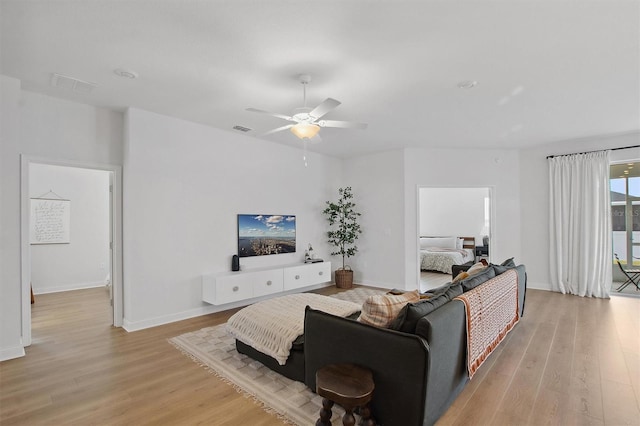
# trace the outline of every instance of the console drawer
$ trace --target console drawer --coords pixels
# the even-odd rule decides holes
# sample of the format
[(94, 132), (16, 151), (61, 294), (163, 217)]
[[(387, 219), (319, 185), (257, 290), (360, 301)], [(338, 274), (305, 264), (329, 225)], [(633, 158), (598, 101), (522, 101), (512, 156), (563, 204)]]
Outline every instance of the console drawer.
[(290, 290), (331, 281), (331, 264), (328, 262), (320, 262), (322, 263), (311, 264), (307, 264), (299, 266), (289, 267), (284, 270), (284, 290)]

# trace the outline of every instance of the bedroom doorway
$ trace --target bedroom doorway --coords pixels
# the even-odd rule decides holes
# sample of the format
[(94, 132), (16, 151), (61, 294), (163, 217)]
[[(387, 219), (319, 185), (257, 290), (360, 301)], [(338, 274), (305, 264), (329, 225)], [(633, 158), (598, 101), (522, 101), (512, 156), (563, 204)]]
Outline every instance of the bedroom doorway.
[[(122, 171), (120, 166), (84, 163), (33, 157), (21, 155), (21, 273), (22, 299), (21, 303), (22, 323), (22, 342), (25, 347), (32, 344), (31, 299), (33, 280), (43, 276), (52, 277), (57, 267), (58, 274), (66, 274), (64, 279), (56, 280), (54, 287), (42, 292), (60, 292), (74, 289), (75, 275), (93, 251), (80, 251), (81, 261), (75, 263), (75, 267), (64, 267), (54, 255), (65, 254), (80, 244), (81, 237), (93, 233), (97, 228), (94, 222), (98, 216), (102, 217), (100, 231), (105, 234), (97, 256), (86, 262), (97, 277), (93, 283), (109, 293), (110, 305), (108, 309), (111, 324), (122, 327), (123, 314), (121, 233), (122, 235), (121, 192)], [(39, 179), (41, 185), (34, 187), (36, 173), (48, 177), (55, 168), (66, 173), (56, 173), (56, 180)], [(82, 182), (92, 182), (90, 188), (83, 188), (74, 171), (84, 170)], [(39, 256), (46, 261), (36, 268), (32, 262)], [(84, 207), (101, 205), (99, 213)], [(98, 204), (85, 202), (91, 197), (101, 200)], [(45, 249), (66, 248), (55, 252), (44, 253)], [(81, 222), (88, 227), (78, 231), (77, 227)], [(96, 179), (86, 179), (91, 174)]]
[[(490, 262), (491, 253), (493, 221), (492, 187), (418, 187), (418, 234), (416, 238), (418, 246), (418, 267), (419, 287), (421, 291), (432, 289), (451, 281), (451, 265), (477, 260), (483, 258)], [(424, 248), (429, 246), (428, 239), (434, 237), (454, 237), (451, 247), (438, 247), (433, 254), (435, 258), (427, 258)]]

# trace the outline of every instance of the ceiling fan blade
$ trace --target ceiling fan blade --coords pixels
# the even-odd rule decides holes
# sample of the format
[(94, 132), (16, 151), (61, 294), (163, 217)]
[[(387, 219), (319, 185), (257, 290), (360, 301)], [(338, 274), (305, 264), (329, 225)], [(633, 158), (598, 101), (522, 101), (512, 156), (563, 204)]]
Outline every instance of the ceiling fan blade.
[(286, 125), (269, 131), (262, 134), (260, 135), (263, 136), (269, 135), (271, 134), (289, 129), (295, 125), (293, 124), (289, 124), (291, 125)]
[(252, 112), (260, 113), (262, 114), (266, 114), (272, 116), (290, 121), (294, 121), (292, 117), (277, 113), (275, 113), (267, 111), (254, 108), (248, 108), (245, 110)]
[(328, 98), (307, 114), (316, 120), (320, 118), (341, 104), (342, 103), (332, 98)]
[(365, 123), (359, 123), (343, 121), (329, 120), (321, 120), (315, 123), (322, 127), (346, 128), (366, 129), (368, 125)]

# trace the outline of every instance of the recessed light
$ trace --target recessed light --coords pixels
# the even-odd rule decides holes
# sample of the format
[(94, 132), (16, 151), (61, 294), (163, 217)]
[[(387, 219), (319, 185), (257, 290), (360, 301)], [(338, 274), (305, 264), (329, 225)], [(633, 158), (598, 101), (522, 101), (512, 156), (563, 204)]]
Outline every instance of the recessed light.
[(135, 79), (138, 77), (138, 73), (134, 71), (125, 69), (117, 69), (113, 72), (117, 75), (124, 78)]
[(478, 83), (477, 81), (473, 80), (469, 80), (465, 81), (462, 81), (457, 84), (457, 87), (461, 89), (470, 89), (475, 87)]

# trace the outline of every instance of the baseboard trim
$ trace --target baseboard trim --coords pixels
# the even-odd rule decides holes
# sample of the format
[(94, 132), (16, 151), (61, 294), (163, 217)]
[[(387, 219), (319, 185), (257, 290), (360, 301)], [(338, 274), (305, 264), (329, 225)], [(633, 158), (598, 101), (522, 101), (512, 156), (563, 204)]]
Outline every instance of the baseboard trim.
[(232, 303), (221, 305), (209, 305), (200, 307), (177, 313), (157, 317), (138, 321), (131, 321), (124, 317), (122, 327), (128, 332), (132, 332), (154, 327), (205, 315), (245, 306), (262, 300), (266, 300), (274, 297), (297, 293), (321, 288), (334, 285), (334, 283), (329, 282), (306, 287), (303, 289), (298, 289), (257, 298), (248, 299)]
[(74, 284), (70, 284), (62, 286), (53, 287), (42, 289), (33, 289), (35, 295), (54, 293), (61, 292), (83, 289), (95, 288), (100, 287), (104, 287), (108, 284), (102, 280), (101, 282), (97, 282)]
[(527, 281), (527, 289), (531, 289), (549, 291), (554, 291), (551, 286), (551, 284), (542, 282), (537, 282)]
[(22, 357), (24, 357), (26, 353), (25, 352), (24, 347), (20, 346), (10, 347), (11, 348), (0, 349), (0, 362)]

